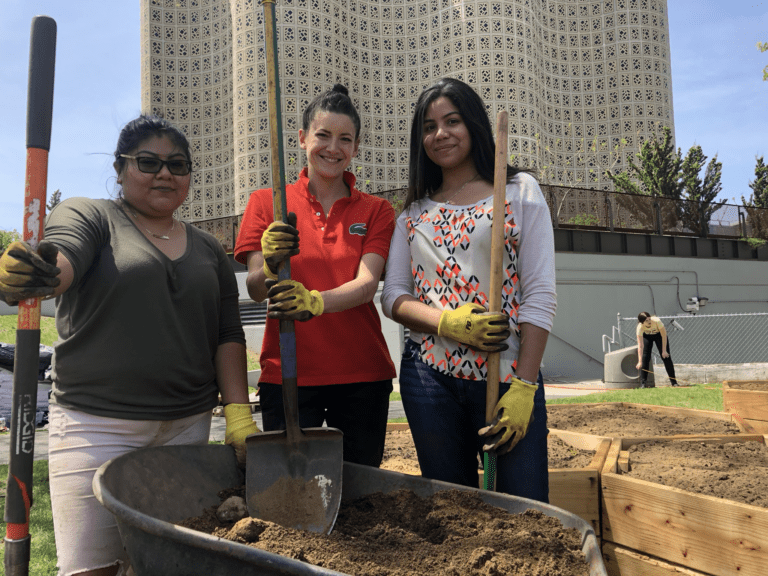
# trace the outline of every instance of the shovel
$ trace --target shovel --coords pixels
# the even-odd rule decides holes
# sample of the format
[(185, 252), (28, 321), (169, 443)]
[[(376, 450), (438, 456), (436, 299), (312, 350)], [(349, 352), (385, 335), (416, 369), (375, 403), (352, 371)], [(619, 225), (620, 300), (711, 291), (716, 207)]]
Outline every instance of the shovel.
[[(501, 110), (497, 116), (496, 145), (494, 181), (493, 215), (491, 235), (491, 258), (489, 300), (489, 312), (500, 312), (503, 280), (503, 265), (504, 237), (507, 167), (508, 112)], [(494, 411), (499, 399), (500, 359), (499, 353), (489, 353), (487, 360), (486, 405), (486, 425), (492, 424)], [(491, 491), (496, 491), (496, 453), (484, 452), (484, 466), (483, 489)]]
[[(286, 425), (286, 431), (265, 432), (249, 436), (246, 440), (247, 452), (246, 477), (246, 501), (249, 513), (253, 517), (269, 521), (291, 528), (329, 534), (335, 522), (341, 501), (343, 457), (343, 432), (333, 428), (299, 428), (295, 326), (293, 321), (282, 319), (279, 323), (283, 400)], [(282, 130), (277, 59), (277, 44), (274, 0), (263, 0), (267, 60), (273, 187), (273, 202), (274, 220), (287, 221), (287, 206), (284, 176)], [(290, 262), (284, 261), (278, 268), (278, 280), (290, 279)]]

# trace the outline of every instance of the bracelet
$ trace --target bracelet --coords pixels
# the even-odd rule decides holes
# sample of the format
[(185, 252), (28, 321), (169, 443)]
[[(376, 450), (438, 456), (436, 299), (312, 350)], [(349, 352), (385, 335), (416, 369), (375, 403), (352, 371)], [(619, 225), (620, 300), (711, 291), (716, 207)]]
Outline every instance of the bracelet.
[(533, 386), (537, 386), (537, 383), (529, 381), (519, 377), (515, 377), (516, 379), (525, 384), (531, 385)]

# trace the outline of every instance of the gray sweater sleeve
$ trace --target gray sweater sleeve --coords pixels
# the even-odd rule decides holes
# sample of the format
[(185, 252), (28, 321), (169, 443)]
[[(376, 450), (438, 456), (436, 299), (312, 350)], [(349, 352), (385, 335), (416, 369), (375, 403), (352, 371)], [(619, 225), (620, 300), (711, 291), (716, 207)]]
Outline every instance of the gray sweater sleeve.
[[(392, 319), (392, 309), (395, 302), (402, 295), (414, 295), (414, 286), (411, 265), (410, 247), (407, 238), (407, 229), (405, 221), (406, 210), (397, 219), (394, 233), (391, 240), (388, 260), (386, 264), (386, 271), (384, 285), (381, 296), (382, 311), (388, 318)], [(410, 212), (413, 205), (407, 210)]]

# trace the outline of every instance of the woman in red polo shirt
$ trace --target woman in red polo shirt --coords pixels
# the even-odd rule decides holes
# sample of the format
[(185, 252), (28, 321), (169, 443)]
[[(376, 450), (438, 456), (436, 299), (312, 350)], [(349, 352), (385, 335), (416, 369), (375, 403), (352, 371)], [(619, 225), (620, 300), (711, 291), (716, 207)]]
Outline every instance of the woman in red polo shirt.
[[(282, 399), (278, 320), (296, 320), (297, 370), (300, 427), (318, 427), (325, 423), (344, 432), (344, 460), (378, 467), (382, 460), (392, 379), (396, 375), (373, 300), (388, 254), (394, 223), (394, 210), (387, 201), (356, 190), (354, 175), (346, 170), (359, 147), (360, 119), (345, 87), (339, 85), (315, 98), (304, 111), (299, 137), (300, 147), (306, 151), (308, 166), (301, 171), (298, 181), (285, 187), (290, 224), (273, 221), (272, 189), (261, 189), (252, 193), (243, 217), (235, 249), (235, 259), (248, 265), (247, 288), (252, 299), (259, 302), (269, 297), (268, 314), (261, 355), (260, 400), (265, 431), (286, 429)], [(290, 257), (292, 279), (275, 283), (278, 264)]]

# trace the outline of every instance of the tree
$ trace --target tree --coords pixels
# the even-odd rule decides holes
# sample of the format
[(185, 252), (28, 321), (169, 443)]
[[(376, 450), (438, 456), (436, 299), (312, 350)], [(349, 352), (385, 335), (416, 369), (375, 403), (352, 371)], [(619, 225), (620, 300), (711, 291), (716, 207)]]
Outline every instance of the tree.
[(61, 202), (61, 191), (58, 189), (52, 193), (49, 201), (46, 206), (48, 213), (57, 205)]
[[(761, 52), (765, 52), (768, 51), (768, 42), (758, 42), (756, 46)], [(766, 66), (763, 70), (763, 81), (768, 81), (768, 66)]]
[(748, 184), (753, 191), (748, 202), (742, 195), (742, 201), (748, 216), (747, 218), (751, 228), (751, 237), (759, 238), (764, 240), (768, 240), (768, 166), (764, 162), (764, 156), (756, 157), (755, 179)]
[(13, 231), (0, 230), (0, 253), (4, 252), (7, 247), (13, 242), (21, 239), (21, 236), (16, 229), (12, 230)]
[(681, 172), (681, 178), (683, 183), (686, 202), (682, 206), (681, 217), (683, 226), (706, 238), (712, 214), (725, 204), (725, 201), (718, 203), (713, 201), (720, 193), (722, 189), (721, 181), (722, 163), (717, 161), (717, 155), (714, 156), (707, 166), (703, 181), (699, 175), (706, 162), (707, 158), (703, 153), (701, 146), (694, 145), (689, 151), (682, 163)]
[[(663, 139), (658, 138), (655, 133), (641, 145), (640, 152), (635, 155), (639, 160), (639, 165), (629, 160), (630, 169), (615, 176), (609, 169), (606, 174), (612, 180), (617, 191), (637, 194), (637, 192), (648, 195), (680, 200), (684, 186), (681, 176), (682, 159), (680, 149), (675, 150), (670, 127), (663, 127)], [(640, 181), (639, 187), (631, 181), (633, 175)]]

